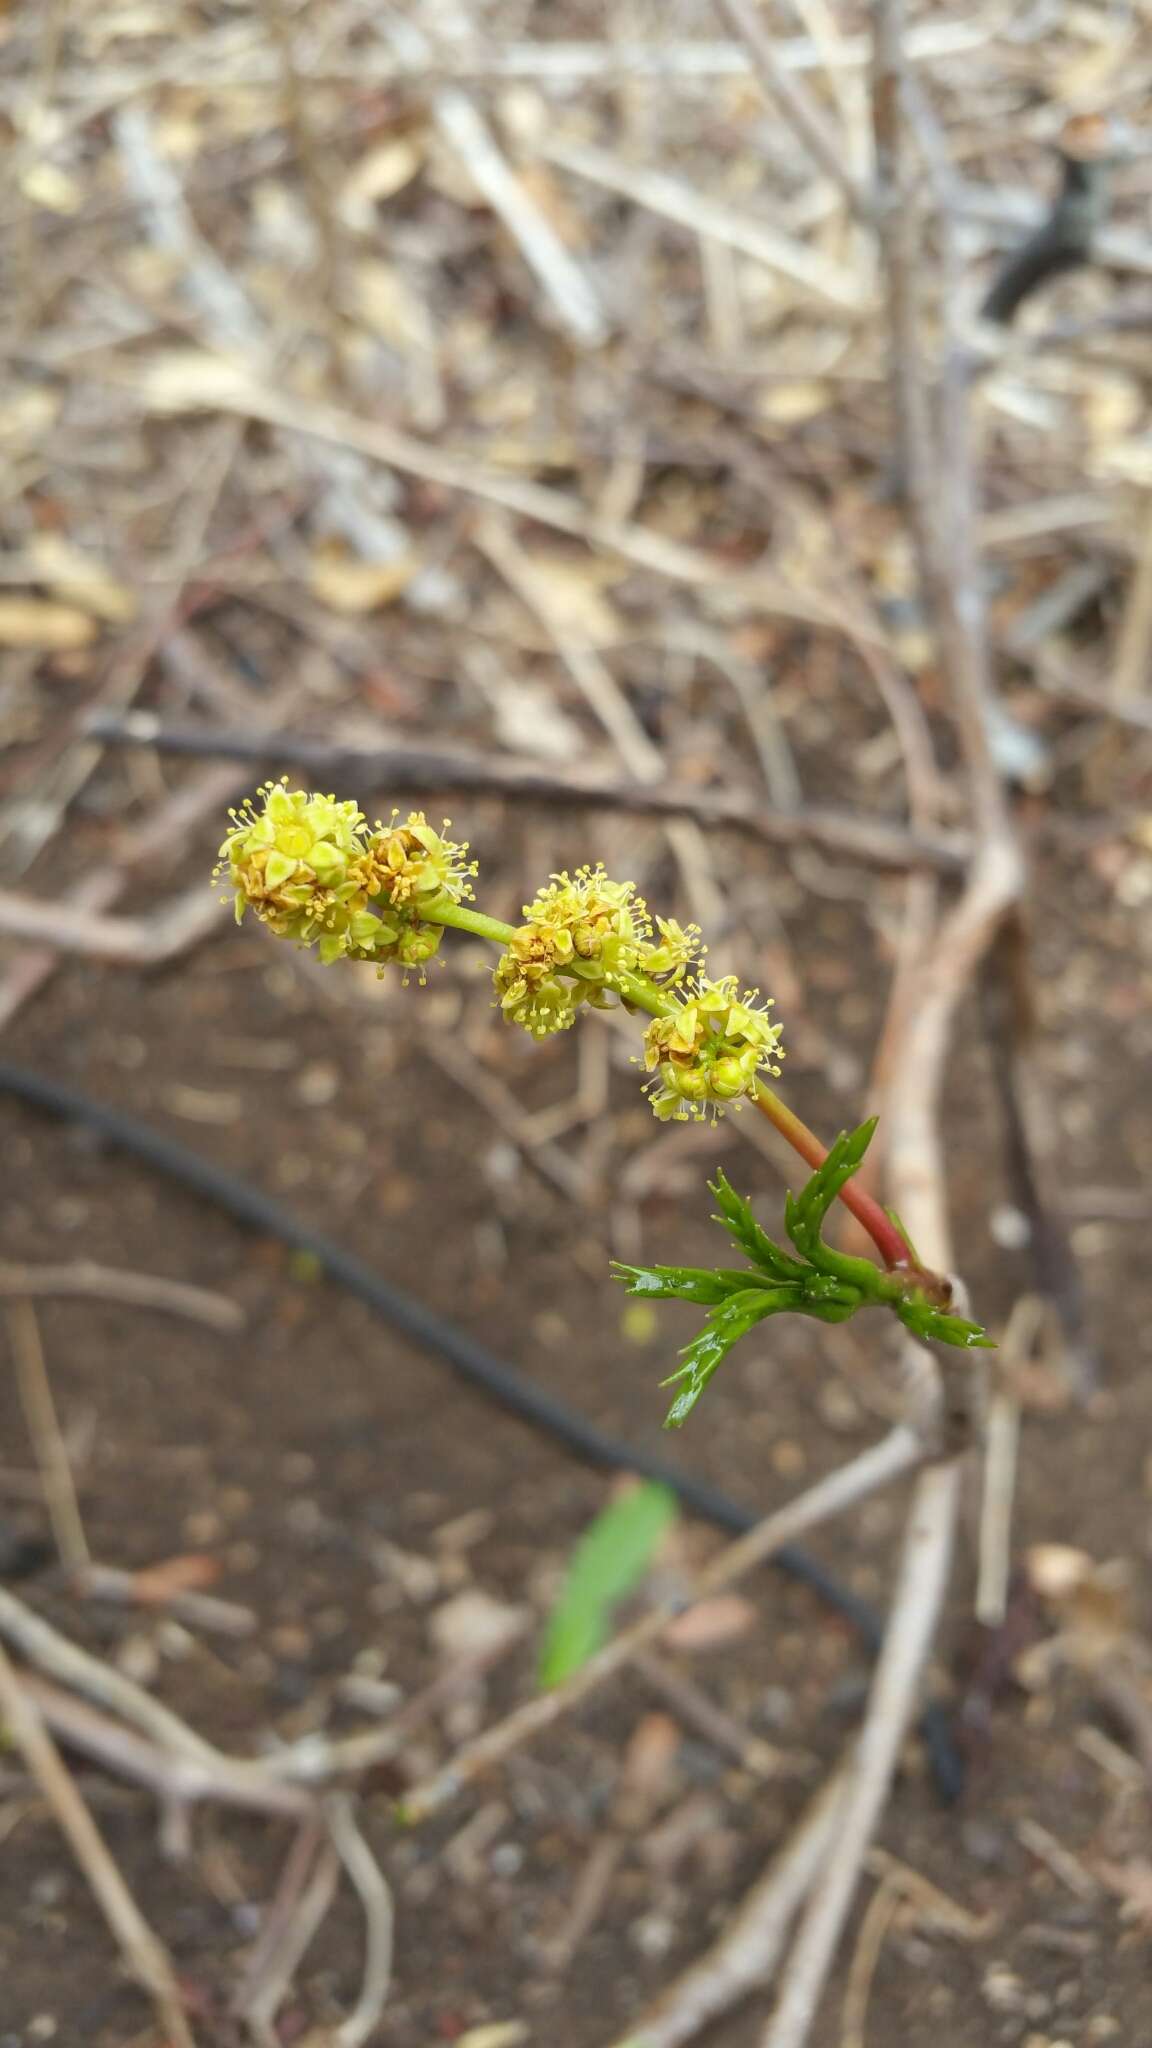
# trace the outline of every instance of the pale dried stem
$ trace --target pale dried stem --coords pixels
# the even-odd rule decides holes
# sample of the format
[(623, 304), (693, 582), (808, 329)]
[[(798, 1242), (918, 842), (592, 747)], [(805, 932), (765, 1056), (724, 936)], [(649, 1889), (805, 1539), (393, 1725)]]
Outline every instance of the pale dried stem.
[(252, 1635), (257, 1627), (257, 1617), (251, 1608), (195, 1589), (167, 1583), (163, 1562), (152, 1572), (147, 1569), (136, 1572), (97, 1563), (87, 1565), (74, 1587), (83, 1598), (162, 1613), (198, 1629), (236, 1639)]
[(242, 1309), (227, 1297), (207, 1289), (155, 1275), (108, 1267), (85, 1258), (64, 1264), (30, 1265), (0, 1262), (0, 1297), (90, 1298), (121, 1303), (130, 1306), (163, 1311), (199, 1323), (220, 1333), (235, 1333), (245, 1328), (246, 1318)]
[(485, 754), (465, 748), (394, 741), (375, 749), (285, 731), (279, 735), (161, 725), (152, 713), (134, 713), (125, 719), (98, 717), (92, 730), (108, 744), (155, 747), (158, 752), (201, 757), (217, 755), (246, 762), (259, 771), (296, 766), (323, 786), (348, 782), (364, 797), (380, 789), (397, 796), (491, 795), (577, 807), (615, 809), (640, 816), (693, 819), (707, 830), (731, 830), (769, 847), (809, 845), (856, 863), (896, 871), (921, 865), (945, 873), (960, 872), (969, 844), (964, 836), (941, 832), (911, 833), (880, 819), (818, 807), (765, 805), (759, 795), (738, 790), (699, 789), (658, 782), (623, 783), (581, 770), (555, 767), (527, 757)]
[(481, 194), (506, 227), (570, 338), (581, 348), (598, 348), (608, 339), (609, 324), (590, 279), (565, 247), (499, 149), (491, 129), (471, 99), (458, 88), (446, 88), (436, 93), (431, 106), (441, 135), (465, 165)]
[(1048, 1305), (1037, 1295), (1024, 1295), (1016, 1302), (1000, 1340), (994, 1366), (993, 1388), (984, 1428), (984, 1455), (975, 1611), (978, 1621), (993, 1628), (1003, 1620), (1006, 1609), (1011, 1565), (1011, 1536), (1020, 1428), (1020, 1403), (1016, 1381), (1017, 1367), (1029, 1354), (1049, 1314)]
[[(115, 861), (84, 876), (62, 906), (81, 917), (106, 913), (126, 889), (135, 869), (167, 868), (180, 858), (190, 837), (206, 818), (218, 815), (242, 791), (248, 778), (232, 767), (216, 767), (203, 771), (164, 801), (143, 822), (124, 833)], [(9, 1024), (27, 1001), (37, 994), (59, 965), (62, 952), (52, 944), (50, 927), (42, 932), (43, 943), (21, 951), (0, 976), (0, 1031)], [(261, 707), (261, 719), (276, 727), (287, 722), (300, 695), (296, 686), (290, 686)]]
[[(205, 356), (202, 365), (181, 360), (174, 380), (167, 360), (133, 365), (131, 390), (146, 410), (158, 414), (210, 411), (233, 414), (353, 451), (369, 459), (571, 535), (670, 580), (691, 585), (740, 585), (740, 576), (699, 549), (678, 542), (643, 524), (600, 516), (577, 499), (551, 487), (484, 468), (473, 458), (429, 445), (380, 420), (366, 420), (341, 408), (278, 389), (239, 363), (225, 363)], [(763, 612), (843, 631), (836, 603), (756, 571), (756, 602)], [(107, 365), (107, 378), (119, 381), (128, 374), (112, 360)]]
[(287, 1785), (325, 1786), (337, 1783), (354, 1783), (376, 1767), (402, 1754), (415, 1728), (423, 1724), (432, 1712), (475, 1686), (477, 1680), (510, 1652), (527, 1626), (526, 1619), (521, 1627), (511, 1628), (492, 1645), (450, 1666), (387, 1721), (347, 1735), (333, 1736), (322, 1730), (304, 1736), (257, 1760), (228, 1760), (236, 1769)]
[(753, 70), (769, 101), (781, 110), (813, 160), (841, 193), (853, 214), (867, 218), (870, 201), (850, 171), (844, 139), (836, 133), (799, 79), (780, 60), (776, 43), (751, 0), (718, 0), (719, 11), (724, 15), (737, 38), (745, 44)]
[[(244, 1986), (232, 2002), (232, 2010), (246, 2021), (259, 2040), (278, 2045), (281, 2038), (275, 2027), (276, 2016), (291, 1987), (294, 1976), (334, 1901), (342, 1867), (333, 1842), (323, 1842), (299, 1893), (288, 1900), (273, 1929), (275, 1939), (252, 1960)], [(307, 1836), (300, 1838), (311, 1848), (314, 1833), (309, 1825)], [(293, 1858), (301, 1845), (294, 1846)]]
[(209, 937), (223, 921), (226, 908), (202, 882), (144, 918), (118, 917), (66, 901), (42, 901), (0, 889), (0, 935), (118, 965), (157, 966), (178, 958)]
[(21, 1672), (20, 1682), (60, 1741), (119, 1776), (150, 1789), (167, 1812), (205, 1801), (267, 1815), (306, 1818), (316, 1810), (309, 1792), (269, 1776), (257, 1764), (222, 1756), (205, 1760), (163, 1748), (59, 1686), (32, 1672)]
[[(948, 448), (940, 449), (921, 367), (912, 203), (903, 165), (904, 22), (902, 0), (876, 0), (873, 95), (878, 181), (878, 216), (893, 356), (893, 389), (912, 524), (925, 594), (945, 665), (968, 772), (978, 851), (963, 895), (927, 950), (914, 1002), (905, 1003), (906, 1034), (889, 1106), (889, 1177), (896, 1203), (921, 1257), (942, 1271), (953, 1265), (938, 1107), (955, 1009), (985, 951), (1020, 894), (1021, 864), (989, 743), (987, 724), (988, 662), (974, 533), (975, 491), (967, 433), (966, 393), (949, 349)], [(799, 2048), (809, 2040), (874, 1830), (882, 1814), (942, 1607), (960, 1499), (962, 1464), (960, 1451), (919, 1474), (906, 1532), (900, 1576), (837, 1831), (837, 1845), (813, 1894), (784, 1979), (780, 2001), (764, 2036), (764, 2048)], [(945, 1407), (967, 1412), (971, 1365), (959, 1353), (945, 1376)]]
[(1143, 524), (1141, 545), (1136, 569), (1120, 624), (1112, 670), (1111, 697), (1114, 706), (1122, 707), (1134, 697), (1147, 697), (1152, 690), (1152, 493), (1149, 493)]
[(916, 978), (915, 1000), (909, 1003), (897, 1084), (891, 1090), (888, 1106), (888, 1167), (894, 1200), (917, 1248), (940, 1271), (952, 1265), (939, 1111), (953, 1020), (958, 1002), (971, 987), (980, 962), (1007, 912), (1017, 900), (1022, 870), (1015, 843), (995, 837), (984, 843), (964, 895), (943, 921)]
[(353, 1801), (347, 1793), (334, 1793), (325, 1801), (325, 1812), (331, 1839), (345, 1872), (360, 1901), (365, 1917), (365, 1959), (361, 1989), (353, 2012), (333, 2030), (333, 2048), (360, 2048), (374, 2033), (387, 2000), (391, 1981), (394, 1937), (394, 1910), (391, 1890), (357, 1823)]
[(719, 201), (700, 194), (694, 187), (667, 173), (629, 163), (596, 146), (551, 140), (540, 143), (540, 154), (552, 165), (626, 198), (638, 206), (697, 235), (713, 238), (781, 275), (804, 292), (833, 307), (841, 314), (863, 312), (868, 301), (865, 283), (843, 267), (764, 222), (741, 214)]
[(276, 52), (284, 123), (293, 143), (303, 195), (310, 215), (319, 258), (315, 280), (319, 302), (319, 316), (325, 325), (332, 369), (338, 383), (343, 377), (341, 306), (344, 265), (344, 253), (328, 168), (332, 158), (314, 124), (307, 87), (298, 69), (295, 38), (295, 20), (290, 19), (284, 0), (260, 0), (260, 11), (270, 43)]
[[(200, 465), (199, 475), (187, 490), (162, 596), (117, 656), (99, 697), (103, 707), (129, 708), (142, 684), (150, 663), (180, 605), (185, 587), (202, 558), (207, 532), (244, 435), (240, 422), (227, 418), (215, 423), (207, 435), (207, 453)], [(42, 789), (16, 799), (0, 814), (0, 847), (14, 839), (18, 844), (6, 861), (9, 873), (23, 874), (58, 828), (69, 807), (94, 772), (103, 756), (101, 744), (85, 741), (66, 750)], [(106, 905), (98, 901), (84, 906), (102, 910)]]
[(120, 1715), (129, 1725), (137, 1727), (173, 1757), (186, 1757), (214, 1769), (230, 1761), (131, 1679), (73, 1643), (23, 1604), (7, 1587), (0, 1587), (0, 1638), (14, 1645), (29, 1662), (90, 1700)]
[(875, 1972), (889, 1927), (900, 1902), (902, 1886), (898, 1873), (889, 1871), (881, 1880), (862, 1920), (845, 1992), (840, 2048), (865, 2048), (868, 2009)]
[(241, 284), (200, 233), (186, 199), (181, 174), (157, 145), (152, 115), (141, 97), (136, 97), (116, 113), (114, 128), (119, 165), (130, 198), (136, 203), (150, 241), (178, 264), (182, 287), (216, 344), (229, 351), (259, 354), (262, 339), (260, 325)]
[(838, 1808), (834, 1851), (823, 1866), (783, 1979), (779, 2004), (763, 2037), (763, 2048), (801, 2048), (809, 2035), (853, 1899), (865, 1854), (888, 1797), (892, 1776), (914, 1709), (917, 1690), (930, 1649), (947, 1583), (960, 1488), (960, 1462), (953, 1460), (928, 1466), (918, 1478), (888, 1627), (870, 1694), (867, 1716), (852, 1758), (844, 1800)]
[(5, 1317), (21, 1404), (40, 1475), (46, 1505), (61, 1563), (67, 1572), (80, 1571), (91, 1561), (71, 1465), (59, 1422), (42, 1344), (38, 1318), (31, 1300), (17, 1297), (6, 1306)]
[(845, 1781), (844, 1770), (833, 1773), (806, 1808), (792, 1834), (728, 1920), (717, 1942), (662, 1994), (618, 2048), (678, 2048), (771, 1978), (794, 1918), (826, 1860), (834, 1842)]
[(24, 1688), (5, 1650), (0, 1646), (0, 1710), (10, 1738), (17, 1745), (70, 1846), (131, 1973), (152, 1996), (161, 2027), (172, 2048), (196, 2048), (167, 1952), (143, 1917), (55, 1745), (32, 1698)]

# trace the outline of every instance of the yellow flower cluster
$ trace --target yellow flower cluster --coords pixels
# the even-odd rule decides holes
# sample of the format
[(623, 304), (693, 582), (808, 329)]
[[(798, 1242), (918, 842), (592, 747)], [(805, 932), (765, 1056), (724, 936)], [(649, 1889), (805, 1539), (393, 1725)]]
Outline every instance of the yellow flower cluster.
[(554, 875), (523, 910), (525, 922), (515, 930), (461, 906), (472, 894), (467, 846), (436, 832), (421, 811), (371, 827), (354, 802), (289, 788), (285, 780), (266, 784), (234, 812), (215, 874), (233, 890), (238, 922), (248, 908), (277, 935), (316, 948), (324, 964), (343, 958), (396, 964), (420, 977), (441, 944), (444, 919), (505, 945), (494, 972), (496, 998), (504, 1017), (540, 1039), (570, 1027), (584, 1004), (605, 1008), (614, 998), (633, 1010), (660, 1010), (645, 1029), (646, 1091), (660, 1119), (700, 1117), (755, 1093), (759, 1075), (777, 1075), (781, 1032), (753, 991), (741, 995), (734, 975), (713, 982), (701, 973), (703, 953), (698, 928), (653, 916), (632, 881), (613, 881), (600, 864)]
[(288, 788), (285, 781), (263, 785), (257, 795), (230, 813), (233, 827), (221, 847), (216, 879), (226, 879), (233, 890), (237, 922), (248, 908), (277, 935), (316, 949), (325, 965), (344, 957), (384, 963), (392, 959), (421, 973), (440, 945), (441, 927), (421, 921), (420, 914), (438, 898), (458, 902), (471, 892), (468, 878), (476, 866), (463, 860), (468, 848), (441, 837), (420, 812), (372, 830), (354, 802)]
[(233, 826), (221, 847), (216, 879), (226, 878), (233, 889), (237, 922), (248, 908), (277, 935), (307, 945), (317, 942), (322, 960), (373, 957), (384, 934), (378, 918), (368, 909), (370, 876), (365, 818), (354, 803), (269, 783), (256, 792), (263, 805), (250, 798), (230, 814)]
[(417, 913), (438, 897), (457, 903), (473, 896), (470, 880), (477, 872), (477, 862), (466, 860), (468, 845), (443, 838), (428, 822), (423, 812), (413, 812), (400, 824), (395, 810), (388, 827), (378, 826), (370, 842), (370, 854), (378, 880), (377, 889), (393, 906)]
[(627, 977), (639, 974), (669, 986), (680, 982), (699, 953), (699, 936), (694, 926), (684, 929), (673, 920), (652, 919), (633, 882), (614, 882), (599, 864), (555, 875), (524, 909), (525, 922), (512, 937), (494, 972), (497, 999), (504, 1016), (540, 1038), (570, 1027), (582, 1002), (603, 1008), (610, 993), (626, 993)]
[(779, 1075), (781, 1026), (770, 1022), (766, 1012), (773, 1006), (770, 998), (758, 1005), (756, 991), (746, 991), (741, 997), (735, 975), (713, 981), (700, 976), (686, 992), (673, 1015), (654, 1018), (645, 1031), (645, 1064), (653, 1078), (646, 1085), (652, 1108), (660, 1120), (715, 1117), (722, 1108), (754, 1093), (759, 1075)]

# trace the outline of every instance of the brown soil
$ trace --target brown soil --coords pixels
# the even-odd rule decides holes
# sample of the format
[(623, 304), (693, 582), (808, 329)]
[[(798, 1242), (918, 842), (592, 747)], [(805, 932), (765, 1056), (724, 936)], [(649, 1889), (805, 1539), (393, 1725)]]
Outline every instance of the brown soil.
[[(174, 1319), (98, 1303), (44, 1302), (40, 1316), (56, 1399), (77, 1454), (86, 1529), (95, 1556), (129, 1568), (196, 1551), (219, 1561), (218, 1594), (251, 1606), (257, 1626), (242, 1642), (77, 1599), (45, 1574), (28, 1592), (61, 1627), (144, 1676), (201, 1730), (236, 1751), (319, 1724), (356, 1725), (335, 1684), (357, 1667), (412, 1695), (439, 1669), (429, 1620), (463, 1586), (541, 1610), (557, 1568), (607, 1486), (290, 1258), (134, 1164), (4, 1099), (4, 1257), (91, 1257), (221, 1289), (247, 1309), (248, 1334), (228, 1340)], [(655, 1443), (674, 1309), (647, 1346), (627, 1340), (605, 1270), (610, 1205), (581, 1211), (544, 1184), (421, 1048), (418, 1035), (452, 1008), (455, 968), (429, 993), (349, 1005), (247, 928), (167, 971), (145, 976), (68, 963), (10, 1033), (7, 1053), (149, 1119), (283, 1198), (609, 1428)], [(673, 1713), (637, 1676), (613, 1686), (420, 1834), (395, 1837), (385, 1788), (368, 1800), (366, 1825), (398, 1897), (397, 1985), (380, 2041), (422, 2048), (488, 2022), (522, 2020), (529, 2042), (602, 2048), (708, 1938), (764, 1861), (851, 1726), (866, 1670), (857, 1646), (809, 1593), (772, 1574), (754, 1584), (757, 1625), (734, 1644), (679, 1661), (711, 1698), (782, 1750), (781, 1775), (761, 1783), (686, 1723), (648, 1831), (628, 1841), (594, 1926), (559, 1975), (546, 1960), (590, 1851), (608, 1828), (623, 1746), (653, 1709)], [(1147, 1931), (1091, 1873), (1138, 1854), (1144, 1802), (1079, 1741), (1099, 1719), (1081, 1680), (1067, 1676), (1029, 1696), (1011, 1686), (997, 1698), (959, 1810), (942, 1809), (914, 1747), (883, 1829), (883, 1844), (986, 1923), (967, 1944), (917, 1924), (890, 1929), (871, 1994), (869, 2042), (961, 2047), (1152, 2040)], [(1046, 1009), (1041, 1069), (1062, 1100), (1051, 1175), (1065, 1188), (1146, 1186), (1152, 1161), (1148, 946), (1104, 867), (1045, 860), (1036, 907)], [(1092, 1409), (1028, 1418), (1015, 1542), (1065, 1542), (1133, 1568), (1145, 1626), (1152, 1280), (1140, 1253), (1145, 1222), (1083, 1221), (1076, 1232), (1105, 1385)], [(0, 1917), (3, 2048), (44, 2040), (117, 2048), (146, 2038), (147, 2009), (117, 1969), (103, 1924), (49, 1817), (8, 1772)], [(876, 1434), (864, 1349), (845, 1335), (781, 1328), (737, 1355), (675, 1451), (746, 1503), (766, 1508)], [(77, 1764), (113, 1851), (174, 1956), (206, 2043), (232, 2040), (223, 2001), (288, 1845), (281, 1827), (202, 1813), (190, 1862), (165, 1862), (151, 1798)], [(981, 1312), (998, 1321), (1028, 1277), (1024, 1256), (995, 1248), (989, 1218), (1001, 1196), (995, 1119), (973, 1018), (947, 1105), (960, 1255)], [(821, 1033), (864, 1044), (875, 1008), (839, 970), (859, 914), (830, 904), (792, 923)], [(707, 1205), (701, 1178), (719, 1155), (777, 1211), (775, 1176), (729, 1133), (689, 1168), (686, 1191), (643, 1203), (644, 1245), (659, 1255), (703, 1249)], [(356, 1996), (359, 1908), (343, 1894), (305, 1966), (282, 2030), (287, 2043)], [(420, 1728), (411, 1762), (427, 1763), (532, 1687), (532, 1635), (473, 1697)], [(882, 1601), (899, 1517), (896, 1500), (880, 1502), (818, 1546), (859, 1589)], [(964, 1688), (973, 1670), (971, 1542), (958, 1560), (945, 1679)], [(835, 1086), (797, 1059), (794, 1098), (827, 1130), (852, 1114), (856, 1074)], [(1018, 1821), (1037, 1821), (1084, 1864), (1079, 1895), (1020, 1841)], [(605, 1188), (645, 1130), (622, 1077)], [(515, 1065), (541, 1102), (568, 1087), (567, 1048)], [(4, 1384), (4, 1467), (30, 1468), (18, 1403)], [(753, 2005), (714, 2033), (717, 2048), (752, 2048), (764, 2011)], [(9, 1524), (43, 1533), (41, 1507), (17, 1485), (3, 1507)], [(820, 2041), (840, 2039), (835, 1998)]]

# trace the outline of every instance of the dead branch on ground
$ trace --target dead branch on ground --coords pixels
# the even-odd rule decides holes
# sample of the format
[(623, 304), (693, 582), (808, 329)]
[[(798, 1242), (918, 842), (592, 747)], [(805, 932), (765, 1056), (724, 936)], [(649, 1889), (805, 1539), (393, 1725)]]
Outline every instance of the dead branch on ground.
[(65, 1766), (31, 1695), (23, 1688), (5, 1650), (0, 1645), (0, 1711), (12, 1740), (16, 1743), (70, 1845), (130, 1971), (152, 1997), (160, 2024), (174, 2048), (196, 2048), (168, 1954), (142, 1915), (71, 1776)]
[(461, 793), (510, 797), (577, 808), (611, 808), (642, 816), (683, 818), (744, 833), (766, 845), (813, 845), (831, 854), (894, 871), (921, 865), (947, 874), (959, 870), (967, 846), (963, 836), (908, 830), (880, 820), (810, 806), (784, 812), (742, 791), (681, 789), (674, 784), (622, 783), (574, 769), (561, 772), (525, 758), (398, 741), (378, 750), (332, 743), (287, 731), (273, 739), (264, 734), (165, 727), (149, 713), (122, 719), (100, 715), (92, 721), (93, 734), (108, 744), (155, 749), (166, 753), (243, 761), (262, 771), (299, 766), (326, 783), (346, 782), (367, 794), (379, 788), (399, 795), (432, 796)]

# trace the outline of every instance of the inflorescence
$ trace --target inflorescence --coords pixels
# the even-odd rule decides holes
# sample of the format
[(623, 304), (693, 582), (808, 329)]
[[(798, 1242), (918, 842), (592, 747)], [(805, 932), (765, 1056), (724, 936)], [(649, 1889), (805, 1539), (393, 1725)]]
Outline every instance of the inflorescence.
[[(756, 1091), (760, 1076), (779, 1074), (780, 1033), (754, 991), (740, 994), (735, 976), (712, 981), (703, 974), (699, 929), (653, 915), (631, 881), (615, 882), (599, 864), (555, 875), (523, 909), (524, 923), (514, 930), (474, 913), (468, 927), (503, 943), (494, 973), (496, 1000), (504, 1018), (539, 1038), (570, 1028), (583, 1005), (604, 1008), (614, 1002), (653, 1013), (645, 1034), (646, 1090), (660, 1119), (712, 1116)], [(232, 887), (238, 921), (249, 908), (275, 935), (315, 949), (324, 964), (346, 958), (423, 971), (440, 946), (444, 926), (472, 893), (468, 847), (438, 833), (420, 812), (371, 826), (354, 802), (288, 788), (285, 781), (266, 784), (234, 812), (215, 875)]]
[(700, 975), (687, 990), (673, 1015), (654, 1017), (645, 1032), (645, 1063), (652, 1077), (645, 1085), (654, 1113), (662, 1120), (717, 1115), (722, 1108), (754, 1093), (759, 1075), (779, 1076), (781, 1027), (766, 1016), (773, 999), (759, 1003), (757, 990), (740, 993), (736, 976), (726, 976), (716, 982)]
[(230, 813), (234, 827), (223, 843), (214, 879), (227, 881), (233, 889), (237, 922), (248, 908), (277, 935), (316, 949), (324, 965), (343, 957), (420, 970), (439, 948), (443, 928), (423, 915), (434, 905), (457, 904), (471, 894), (470, 879), (477, 867), (466, 861), (467, 846), (442, 837), (419, 812), (371, 828), (354, 802), (288, 789), (283, 782), (263, 785), (256, 796)]
[(570, 1027), (582, 1003), (604, 1008), (611, 995), (626, 998), (632, 980), (639, 975), (663, 987), (680, 983), (701, 950), (696, 927), (682, 928), (673, 920), (652, 919), (633, 882), (612, 882), (600, 864), (554, 875), (522, 911), (526, 922), (513, 934), (494, 972), (498, 1003), (507, 1021), (516, 1022), (538, 1038)]

